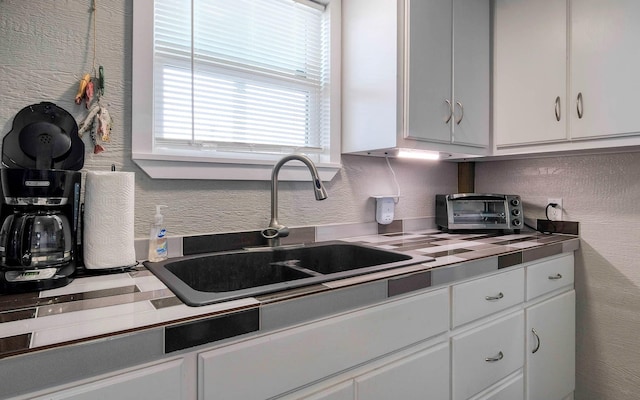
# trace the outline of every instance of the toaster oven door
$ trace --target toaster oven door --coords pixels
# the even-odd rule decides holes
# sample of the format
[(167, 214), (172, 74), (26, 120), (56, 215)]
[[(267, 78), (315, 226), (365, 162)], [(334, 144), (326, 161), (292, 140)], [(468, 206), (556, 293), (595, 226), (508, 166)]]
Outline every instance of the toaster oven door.
[(449, 219), (452, 223), (449, 227), (455, 229), (503, 229), (508, 228), (508, 213), (507, 204), (504, 198), (483, 196), (473, 197), (450, 199)]

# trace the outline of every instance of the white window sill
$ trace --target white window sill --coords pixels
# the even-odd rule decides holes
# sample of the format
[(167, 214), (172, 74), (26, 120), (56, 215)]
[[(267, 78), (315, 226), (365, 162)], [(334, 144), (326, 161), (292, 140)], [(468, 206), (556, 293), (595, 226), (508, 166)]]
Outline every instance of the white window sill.
[[(187, 160), (180, 157), (171, 157), (133, 152), (132, 156), (134, 162), (153, 179), (196, 179), (219, 180), (239, 180), (266, 181), (270, 180), (273, 167), (277, 161), (225, 160), (212, 162), (212, 160), (202, 161)], [(306, 166), (299, 162), (295, 161), (284, 165), (280, 171), (278, 179), (282, 181), (310, 181), (310, 174)], [(341, 168), (341, 164), (325, 163), (317, 163), (315, 164), (322, 181), (330, 181)]]

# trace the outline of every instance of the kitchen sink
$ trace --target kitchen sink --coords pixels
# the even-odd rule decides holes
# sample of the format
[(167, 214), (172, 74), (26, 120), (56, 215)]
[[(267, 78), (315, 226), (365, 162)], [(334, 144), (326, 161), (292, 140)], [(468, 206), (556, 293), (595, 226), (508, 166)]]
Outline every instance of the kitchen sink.
[(198, 306), (240, 298), (253, 296), (365, 274), (382, 270), (431, 261), (432, 258), (425, 256), (414, 256), (347, 242), (332, 241), (305, 245), (262, 248), (194, 255), (171, 259), (159, 263), (145, 262), (146, 266), (162, 281), (185, 303), (192, 306)]

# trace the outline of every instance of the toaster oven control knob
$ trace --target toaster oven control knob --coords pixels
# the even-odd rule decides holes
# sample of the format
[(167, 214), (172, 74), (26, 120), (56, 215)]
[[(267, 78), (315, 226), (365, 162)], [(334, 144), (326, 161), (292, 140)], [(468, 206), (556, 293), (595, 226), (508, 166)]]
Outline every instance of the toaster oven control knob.
[(512, 215), (515, 216), (519, 216), (521, 212), (520, 209), (513, 209), (512, 211)]
[(518, 206), (520, 204), (520, 200), (517, 198), (512, 198), (510, 202), (512, 206)]
[(515, 226), (519, 226), (521, 225), (521, 221), (518, 219), (514, 219), (513, 218), (512, 223)]

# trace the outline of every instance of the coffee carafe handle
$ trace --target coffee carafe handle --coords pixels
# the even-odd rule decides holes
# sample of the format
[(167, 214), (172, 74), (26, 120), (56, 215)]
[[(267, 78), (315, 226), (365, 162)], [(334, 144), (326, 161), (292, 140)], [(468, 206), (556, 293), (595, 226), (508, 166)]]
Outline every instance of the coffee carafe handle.
[(34, 215), (26, 215), (24, 219), (21, 229), (21, 239), (22, 247), (20, 253), (21, 254), (20, 259), (22, 266), (30, 266), (32, 261), (31, 245), (33, 225), (35, 219)]
[(9, 232), (8, 243), (5, 244), (7, 261), (7, 265), (24, 266), (30, 266), (32, 257), (31, 250), (31, 239), (34, 219), (34, 215), (24, 215), (15, 214), (8, 218), (13, 218)]

